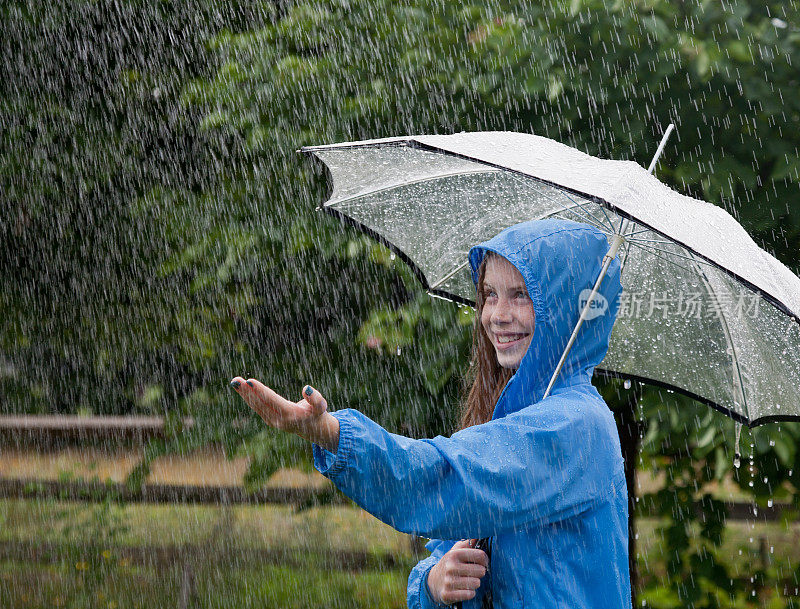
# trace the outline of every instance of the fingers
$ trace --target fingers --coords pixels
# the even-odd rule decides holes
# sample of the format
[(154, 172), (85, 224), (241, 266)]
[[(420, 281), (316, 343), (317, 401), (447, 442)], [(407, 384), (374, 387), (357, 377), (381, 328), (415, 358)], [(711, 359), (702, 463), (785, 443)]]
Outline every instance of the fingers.
[(442, 599), (445, 604), (449, 605), (458, 602), (470, 600), (474, 598), (476, 594), (475, 590), (454, 590), (452, 591), (448, 591), (443, 595)]
[(461, 563), (478, 565), (487, 570), (489, 566), (489, 562), (487, 554), (483, 550), (479, 550), (470, 548), (461, 548), (453, 551), (453, 557)]
[(449, 588), (470, 587), (475, 590), (479, 585), (479, 580), (486, 574), (488, 567), (488, 557), (484, 551), (471, 548), (471, 540), (464, 540), (456, 543), (447, 554), (447, 560), (443, 561), (444, 573), (448, 580)]
[(487, 566), (480, 563), (464, 560), (464, 556), (455, 552), (447, 563), (444, 570), (447, 576), (454, 578), (459, 578), (463, 577), (470, 578), (481, 578), (487, 573)]
[(452, 573), (454, 576), (463, 577), (476, 578), (481, 579), (486, 573), (487, 569), (483, 565), (472, 563), (459, 563), (456, 567), (453, 568)]
[(442, 601), (446, 604), (451, 604), (455, 602), (472, 599), (476, 595), (476, 591), (480, 586), (480, 579), (475, 577), (464, 577), (445, 574), (442, 584), (442, 594), (441, 592)]
[(313, 414), (319, 415), (327, 410), (327, 402), (320, 392), (315, 390), (308, 384), (303, 390), (302, 394), (304, 399), (311, 407)]
[(237, 376), (231, 381), (231, 385), (255, 412), (268, 424), (273, 425), (287, 414), (293, 404), (255, 379), (245, 379)]
[(453, 577), (450, 581), (450, 589), (454, 591), (476, 591), (480, 586), (480, 578), (468, 577)]
[(467, 563), (481, 565), (485, 569), (489, 569), (489, 561), (488, 556), (485, 551), (473, 548), (476, 540), (463, 540), (456, 542), (448, 553), (459, 563)]
[(303, 394), (303, 399), (295, 403), (286, 399), (256, 379), (252, 378), (247, 379), (237, 376), (232, 379), (231, 386), (267, 424), (278, 429), (299, 433), (320, 417), (327, 409), (327, 402), (321, 394), (309, 386), (304, 387)]

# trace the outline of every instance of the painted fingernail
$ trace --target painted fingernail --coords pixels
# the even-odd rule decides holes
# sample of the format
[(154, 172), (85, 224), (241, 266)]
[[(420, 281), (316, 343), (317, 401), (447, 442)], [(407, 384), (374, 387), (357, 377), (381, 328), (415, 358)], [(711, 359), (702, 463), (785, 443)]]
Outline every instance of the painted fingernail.
[(249, 381), (246, 381), (248, 385), (252, 387), (254, 386), (252, 382), (248, 380)]
[(307, 386), (305, 392), (306, 395), (309, 396), (313, 394), (313, 389), (309, 386)]
[(230, 383), (234, 388), (238, 388), (240, 386), (240, 382), (238, 381), (233, 381)]

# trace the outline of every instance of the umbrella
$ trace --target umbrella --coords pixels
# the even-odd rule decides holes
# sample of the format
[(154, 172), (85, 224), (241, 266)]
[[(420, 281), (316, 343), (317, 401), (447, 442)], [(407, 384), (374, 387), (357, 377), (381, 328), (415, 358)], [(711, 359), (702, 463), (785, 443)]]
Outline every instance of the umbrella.
[[(612, 254), (621, 256), (623, 293), (607, 356), (596, 373), (649, 383), (688, 395), (751, 427), (772, 421), (800, 419), (800, 279), (774, 257), (757, 246), (735, 219), (722, 208), (681, 194), (667, 187), (635, 162), (599, 159), (545, 137), (511, 132), (480, 132), (449, 135), (423, 135), (306, 147), (302, 151), (320, 160), (331, 174), (333, 189), (322, 210), (353, 224), (391, 249), (409, 265), (429, 294), (474, 306), (474, 288), (467, 261), (468, 249), (513, 224), (527, 220), (556, 217), (591, 224), (608, 234)], [(603, 303), (597, 303), (587, 285), (583, 318), (602, 313)]]

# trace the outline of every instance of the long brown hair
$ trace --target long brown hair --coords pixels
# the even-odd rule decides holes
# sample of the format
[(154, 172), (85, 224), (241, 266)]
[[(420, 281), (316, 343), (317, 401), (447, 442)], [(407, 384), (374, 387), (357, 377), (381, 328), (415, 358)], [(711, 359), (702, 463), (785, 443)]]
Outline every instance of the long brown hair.
[(484, 303), (484, 280), (486, 264), (490, 257), (498, 255), (488, 251), (479, 268), (476, 301), (476, 313), (470, 366), (467, 377), (467, 384), (472, 383), (462, 407), (460, 429), (487, 422), (491, 419), (495, 405), (503, 389), (515, 372), (511, 369), (503, 368), (498, 362), (495, 350), (481, 323), (481, 316)]

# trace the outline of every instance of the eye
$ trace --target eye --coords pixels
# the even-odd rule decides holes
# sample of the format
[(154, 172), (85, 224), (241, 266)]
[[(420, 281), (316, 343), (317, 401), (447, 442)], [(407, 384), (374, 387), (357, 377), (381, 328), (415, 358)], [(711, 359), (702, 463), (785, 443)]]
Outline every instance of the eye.
[(526, 298), (528, 297), (527, 293), (522, 291), (518, 291), (516, 294), (516, 297), (519, 298)]

